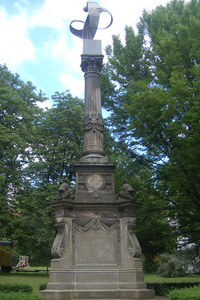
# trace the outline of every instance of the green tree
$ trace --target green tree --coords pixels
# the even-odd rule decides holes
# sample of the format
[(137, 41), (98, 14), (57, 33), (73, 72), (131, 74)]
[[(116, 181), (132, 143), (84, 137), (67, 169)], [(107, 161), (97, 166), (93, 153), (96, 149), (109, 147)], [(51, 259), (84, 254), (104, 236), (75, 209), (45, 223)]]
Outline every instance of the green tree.
[(54, 210), (48, 204), (53, 201), (58, 194), (58, 189), (60, 182), (65, 178), (72, 182), (72, 189), (74, 184), (73, 167), (73, 162), (79, 159), (83, 141), (82, 128), (84, 109), (83, 101), (77, 98), (73, 98), (70, 93), (67, 91), (60, 94), (58, 92), (52, 97), (54, 101), (53, 107), (45, 111), (41, 123), (37, 129), (37, 136), (32, 147), (33, 160), (29, 163), (25, 169), (26, 178), (19, 202), (19, 213), (15, 220), (14, 226), (18, 229), (14, 232), (14, 236), (18, 243), (21, 255), (30, 255), (30, 263), (33, 265), (49, 265), (51, 257), (51, 249), (55, 236), (55, 229)]
[(48, 265), (51, 257), (50, 251), (55, 235), (55, 230), (54, 211), (49, 205), (57, 195), (57, 192), (61, 179), (66, 178), (73, 182), (73, 161), (78, 160), (80, 156), (83, 141), (82, 126), (84, 110), (84, 106), (83, 101), (77, 98), (73, 98), (69, 92), (57, 93), (53, 96), (54, 104), (53, 108), (44, 111), (38, 107), (37, 102), (46, 100), (41, 91), (37, 96), (35, 87), (30, 82), (24, 83), (20, 78), (18, 74), (13, 74), (8, 70), (6, 66), (0, 66), (0, 155), (1, 159), (0, 164), (0, 187), (1, 191), (0, 198), (0, 239), (8, 239), (16, 241), (16, 248), (20, 255), (26, 255), (30, 256), (30, 263), (36, 265)]
[(55, 227), (55, 222), (54, 209), (48, 204), (53, 201), (55, 196), (57, 195), (58, 185), (45, 183), (39, 187), (30, 186), (32, 184), (26, 184), (21, 192), (18, 205), (19, 211), (15, 216), (13, 223), (13, 227), (14, 229), (10, 237), (12, 239), (16, 242), (16, 248), (17, 252), (21, 255), (29, 256), (30, 260), (30, 265), (35, 266), (49, 266), (51, 258), (51, 249), (55, 236), (56, 232)]
[(166, 251), (171, 252), (176, 246), (176, 240), (174, 236), (175, 232), (175, 227), (170, 226), (169, 217), (169, 213), (171, 209), (171, 205), (168, 201), (164, 201), (158, 192), (154, 187), (152, 181), (153, 171), (143, 166), (141, 169), (141, 163), (137, 160), (133, 160), (130, 155), (118, 153), (113, 160), (117, 162), (115, 173), (115, 187), (116, 193), (119, 193), (122, 189), (122, 182), (126, 179), (133, 188), (136, 201), (142, 203), (142, 207), (137, 209), (137, 225), (134, 230), (139, 240), (145, 260), (144, 266), (148, 265), (148, 272), (156, 271), (153, 266), (157, 255)]
[(199, 152), (200, 138), (199, 134), (200, 130), (199, 114), (200, 110), (199, 67), (200, 58), (199, 54), (200, 44), (199, 38), (200, 24), (200, 3), (194, 0), (186, 4), (182, 1), (173, 0), (166, 7), (160, 6), (150, 13), (145, 11), (138, 25), (138, 34), (136, 35), (131, 27), (126, 27), (125, 31), (126, 37), (124, 46), (117, 35), (113, 37), (113, 46), (107, 46), (108, 63), (105, 67), (102, 81), (106, 86), (102, 86), (102, 96), (104, 107), (110, 111), (109, 123), (113, 136), (118, 140), (117, 147), (125, 153), (131, 153), (132, 160), (139, 162), (142, 169), (147, 168), (151, 174), (151, 184), (145, 187), (153, 195), (162, 201), (167, 213), (166, 217), (177, 221), (177, 234), (188, 237), (188, 242), (198, 242), (200, 225), (199, 220), (200, 196), (199, 183), (199, 167), (200, 161)]
[(31, 174), (31, 179), (36, 186), (41, 184), (50, 183), (58, 183), (61, 178), (67, 178), (70, 182), (73, 178), (73, 161), (79, 160), (83, 142), (83, 134), (82, 129), (84, 110), (84, 104), (82, 100), (77, 97), (73, 98), (69, 91), (61, 93), (56, 92), (52, 97), (54, 103), (53, 107), (44, 112), (44, 117), (41, 124), (38, 128), (37, 133), (37, 138), (33, 146), (34, 160), (27, 166), (27, 178)]
[(37, 106), (37, 102), (43, 102), (46, 98), (41, 94), (43, 93), (36, 94), (36, 89), (31, 82), (24, 83), (20, 78), (18, 74), (12, 74), (4, 64), (4, 66), (0, 65), (0, 225), (1, 229), (0, 234), (0, 239), (5, 238), (9, 238), (13, 230), (12, 222), (15, 213), (18, 209), (18, 199), (22, 185), (23, 187), (23, 169), (30, 159), (32, 155), (31, 150), (31, 146), (34, 140), (34, 133), (41, 118), (42, 110)]

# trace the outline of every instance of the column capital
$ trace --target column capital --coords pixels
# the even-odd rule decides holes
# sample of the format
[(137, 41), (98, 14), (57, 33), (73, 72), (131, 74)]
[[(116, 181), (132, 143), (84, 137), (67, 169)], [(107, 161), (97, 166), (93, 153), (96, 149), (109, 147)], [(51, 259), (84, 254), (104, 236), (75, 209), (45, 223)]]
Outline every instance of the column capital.
[(81, 54), (81, 60), (82, 58), (81, 64), (81, 68), (84, 73), (93, 72), (100, 74), (98, 73), (100, 73), (102, 69), (103, 59), (103, 55), (87, 55), (83, 54), (82, 56)]

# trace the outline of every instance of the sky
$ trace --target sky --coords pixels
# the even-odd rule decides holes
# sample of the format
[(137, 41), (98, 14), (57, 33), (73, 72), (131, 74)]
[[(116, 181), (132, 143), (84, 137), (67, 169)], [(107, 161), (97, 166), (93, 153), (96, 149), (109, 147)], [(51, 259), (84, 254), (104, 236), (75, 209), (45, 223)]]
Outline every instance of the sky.
[[(86, 4), (86, 0), (0, 0), (0, 64), (6, 64), (9, 70), (13, 73), (18, 73), (24, 82), (31, 81), (38, 91), (42, 90), (46, 95), (48, 99), (41, 105), (50, 107), (53, 103), (50, 97), (57, 91), (61, 93), (69, 89), (72, 95), (84, 98), (84, 75), (80, 68), (82, 49), (82, 40), (71, 33), (69, 29), (70, 22), (74, 20), (86, 21), (87, 13), (82, 10)], [(102, 41), (102, 46), (103, 54), (106, 55), (104, 50), (107, 45), (112, 45), (112, 34), (120, 35), (122, 42), (124, 38), (124, 29), (126, 25), (131, 26), (136, 29), (136, 25), (142, 15), (143, 10), (151, 11), (159, 5), (165, 5), (170, 1), (162, 0), (125, 0), (121, 1), (111, 0), (93, 0), (111, 12), (113, 16), (113, 24), (108, 29), (96, 31), (95, 39)], [(110, 21), (110, 16), (106, 13), (101, 14), (99, 27), (106, 27)], [(78, 26), (74, 22), (73, 27)]]

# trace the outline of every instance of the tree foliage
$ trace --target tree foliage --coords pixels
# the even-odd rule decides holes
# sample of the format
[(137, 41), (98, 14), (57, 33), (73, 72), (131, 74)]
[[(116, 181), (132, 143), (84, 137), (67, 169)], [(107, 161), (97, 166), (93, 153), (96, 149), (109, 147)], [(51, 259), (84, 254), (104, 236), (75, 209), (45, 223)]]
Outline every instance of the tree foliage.
[(12, 222), (15, 213), (18, 209), (18, 202), (19, 192), (23, 184), (23, 168), (29, 161), (32, 154), (30, 150), (34, 139), (34, 135), (42, 114), (42, 110), (37, 105), (37, 101), (41, 102), (45, 100), (45, 98), (42, 93), (36, 94), (36, 90), (32, 83), (30, 82), (25, 83), (20, 79), (18, 74), (13, 74), (4, 66), (0, 65), (0, 192), (0, 225), (1, 229), (0, 234), (1, 239), (12, 234), (13, 229)]
[(84, 112), (83, 101), (77, 98), (73, 98), (70, 93), (67, 91), (62, 93), (57, 93), (51, 98), (55, 101), (53, 107), (47, 110), (43, 114), (43, 119), (37, 129), (37, 136), (32, 147), (33, 159), (24, 170), (26, 178), (19, 202), (20, 209), (20, 213), (15, 220), (15, 226), (19, 230), (15, 231), (15, 236), (18, 242), (18, 246), (20, 253), (30, 256), (30, 263), (35, 265), (49, 265), (51, 258), (51, 249), (55, 236), (55, 229), (54, 210), (48, 204), (54, 201), (58, 193), (58, 188), (61, 181), (65, 178), (72, 182), (72, 190), (74, 181), (73, 170), (73, 162), (79, 159), (83, 142), (82, 129), (83, 116)]
[(42, 102), (46, 99), (41, 92), (37, 95), (35, 87), (29, 82), (25, 83), (20, 79), (18, 74), (13, 74), (8, 70), (6, 66), (0, 66), (0, 154), (1, 158), (0, 167), (0, 186), (1, 190), (0, 199), (0, 239), (8, 239), (16, 242), (16, 249), (20, 255), (29, 255), (31, 264), (38, 265), (48, 265), (51, 259), (50, 250), (55, 237), (54, 216), (54, 211), (49, 205), (57, 195), (57, 191), (61, 180), (67, 177), (70, 181), (74, 181), (73, 172), (73, 162), (79, 159), (83, 140), (82, 134), (83, 110), (83, 101), (77, 98), (73, 98), (68, 91), (61, 93), (56, 93), (52, 96), (54, 103), (53, 108), (45, 110), (40, 109), (37, 104), (38, 101)]
[(54, 103), (53, 107), (44, 112), (44, 116), (41, 124), (38, 126), (37, 135), (33, 148), (34, 155), (34, 159), (31, 164), (28, 165), (27, 169), (27, 173), (33, 174), (32, 179), (36, 185), (43, 183), (58, 183), (61, 178), (67, 178), (70, 182), (73, 178), (73, 161), (79, 160), (81, 152), (83, 141), (82, 125), (84, 110), (84, 104), (82, 100), (77, 97), (73, 98), (69, 91), (61, 93), (56, 92), (52, 97)]
[[(104, 107), (111, 111), (108, 122), (113, 136), (118, 140), (117, 147), (124, 153), (129, 153), (129, 157), (140, 164), (142, 170), (148, 169), (151, 174), (142, 186), (158, 201), (162, 201), (168, 219), (177, 220), (177, 234), (187, 236), (189, 241), (196, 242), (199, 238), (200, 181), (199, 169), (200, 159), (199, 154), (200, 138), (199, 134), (200, 130), (199, 114), (200, 110), (199, 69), (200, 58), (199, 54), (200, 44), (199, 36), (200, 26), (200, 2), (193, 0), (186, 4), (182, 1), (173, 0), (165, 7), (159, 6), (152, 12), (144, 12), (138, 25), (138, 31), (136, 35), (131, 27), (125, 27), (125, 45), (121, 41), (119, 36), (113, 36), (113, 46), (107, 46), (108, 63), (104, 69), (102, 90)], [(139, 175), (136, 169), (135, 178)], [(133, 183), (138, 180), (134, 178)]]

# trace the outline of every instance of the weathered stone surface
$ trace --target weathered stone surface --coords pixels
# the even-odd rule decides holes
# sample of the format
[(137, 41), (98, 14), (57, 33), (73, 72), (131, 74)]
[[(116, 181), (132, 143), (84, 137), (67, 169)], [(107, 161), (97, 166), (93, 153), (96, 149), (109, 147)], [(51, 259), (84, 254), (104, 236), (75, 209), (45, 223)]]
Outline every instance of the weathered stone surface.
[[(100, 74), (102, 66), (103, 55), (82, 55), (82, 59), (81, 66), (82, 69), (85, 74), (85, 111), (83, 128), (84, 132), (84, 141), (83, 156), (86, 156), (92, 153), (96, 153), (102, 155), (100, 156), (105, 156), (103, 148), (103, 122), (101, 108), (101, 102), (100, 79)], [(89, 42), (94, 42), (93, 40)]]
[[(154, 292), (146, 290), (141, 260), (139, 258), (141, 251), (140, 246), (133, 230), (135, 226), (136, 218), (136, 208), (141, 205), (135, 201), (117, 201), (114, 203), (80, 203), (64, 200), (66, 201), (57, 201), (51, 204), (56, 210), (56, 223), (59, 229), (52, 249), (55, 259), (52, 260), (48, 286), (46, 290), (40, 293), (44, 299), (131, 299), (154, 299)], [(61, 256), (59, 246), (62, 250), (64, 244), (66, 251), (63, 251)]]
[(76, 176), (76, 185), (75, 202), (92, 203), (116, 202), (116, 195), (114, 191), (114, 170), (116, 164), (105, 162), (95, 162), (91, 163), (85, 162), (74, 163), (75, 172)]
[(42, 291), (38, 293), (46, 300), (58, 300), (75, 299), (80, 300), (78, 299), (84, 300), (88, 299), (92, 300), (96, 299), (101, 300), (110, 300), (108, 299), (117, 300), (119, 299), (124, 300), (154, 300), (155, 298), (155, 294), (153, 290), (139, 289), (135, 289), (123, 291), (124, 290), (115, 289), (113, 290), (106, 290), (102, 291), (98, 290), (88, 291), (84, 290), (76, 291), (65, 290), (55, 291), (56, 290)]

